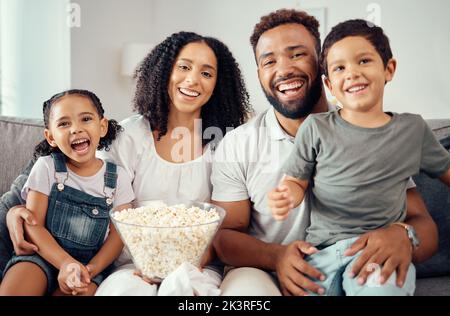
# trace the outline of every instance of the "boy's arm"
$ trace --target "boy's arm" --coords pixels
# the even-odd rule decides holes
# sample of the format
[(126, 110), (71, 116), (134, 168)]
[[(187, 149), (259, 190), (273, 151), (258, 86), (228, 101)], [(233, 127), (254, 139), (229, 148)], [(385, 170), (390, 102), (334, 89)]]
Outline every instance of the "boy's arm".
[(51, 264), (58, 269), (60, 269), (61, 265), (69, 260), (75, 261), (56, 241), (50, 233), (45, 227), (45, 220), (47, 212), (48, 202), (48, 196), (36, 191), (30, 190), (27, 197), (26, 206), (34, 215), (36, 220), (36, 225), (32, 226), (25, 223), (25, 232), (27, 237), (30, 241), (38, 246), (38, 254), (48, 261)]
[(449, 169), (440, 177), (439, 178), (440, 180), (448, 186), (450, 186), (450, 169)]
[(276, 220), (285, 220), (288, 216), (291, 210), (295, 208), (303, 201), (305, 193), (309, 183), (309, 181), (296, 179), (295, 177), (285, 176), (280, 182), (278, 186), (270, 191), (269, 190), (268, 197), (268, 205), (271, 210), (273, 215)]
[[(118, 258), (123, 248), (123, 244), (121, 239), (112, 222), (110, 224), (110, 231), (108, 236), (105, 242), (97, 254), (93, 257), (87, 266), (92, 278), (101, 272), (111, 264), (114, 260)], [(118, 211), (132, 207), (132, 204), (124, 204), (116, 208)]]
[(291, 197), (293, 198), (293, 202), (294, 208), (298, 207), (303, 200), (307, 189), (309, 184), (309, 180), (304, 180), (298, 179), (294, 177), (288, 176), (287, 175), (283, 182), (282, 180), (281, 187), (284, 185), (288, 187), (288, 189), (291, 193)]

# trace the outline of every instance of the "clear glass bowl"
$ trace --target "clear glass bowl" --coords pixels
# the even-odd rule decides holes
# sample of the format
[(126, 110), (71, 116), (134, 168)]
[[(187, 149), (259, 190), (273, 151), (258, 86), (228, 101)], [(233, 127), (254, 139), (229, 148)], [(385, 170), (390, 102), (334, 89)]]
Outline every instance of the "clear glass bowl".
[(215, 209), (219, 216), (219, 220), (215, 220), (207, 223), (188, 226), (168, 227), (160, 227), (132, 224), (117, 220), (112, 216), (116, 210), (110, 210), (110, 217), (123, 242), (129, 251), (133, 262), (143, 275), (154, 280), (162, 280), (184, 262), (188, 262), (198, 267), (202, 256), (207, 248), (211, 243), (226, 214), (225, 210), (218, 206), (208, 203), (192, 201), (182, 202), (176, 204), (184, 204), (187, 208), (192, 207), (196, 207), (208, 211)]

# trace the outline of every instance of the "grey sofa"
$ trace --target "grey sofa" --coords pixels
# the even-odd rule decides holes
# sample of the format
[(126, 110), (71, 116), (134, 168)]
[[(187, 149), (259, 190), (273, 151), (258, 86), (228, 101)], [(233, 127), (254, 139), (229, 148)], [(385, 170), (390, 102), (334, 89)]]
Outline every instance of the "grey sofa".
[[(438, 254), (433, 257), (429, 262), (418, 266), (418, 277), (416, 295), (450, 295), (450, 205), (450, 189), (446, 187), (439, 187), (439, 195), (441, 199), (448, 199), (437, 202), (429, 199), (435, 198), (427, 195), (430, 188), (424, 185), (433, 186), (441, 184), (436, 180), (428, 181), (423, 179), (417, 178), (418, 188), (423, 195), (428, 207), (437, 205), (439, 209), (434, 211), (446, 216), (434, 217), (439, 227), (440, 235), (440, 244), (441, 248)], [(0, 196), (9, 190), (10, 185), (22, 169), (26, 166), (32, 155), (34, 146), (43, 138), (42, 127), (42, 122), (38, 120), (13, 118), (0, 116)], [(428, 122), (438, 139), (442, 139), (450, 135), (450, 119), (443, 120), (429, 120)], [(441, 209), (445, 204), (447, 209)]]

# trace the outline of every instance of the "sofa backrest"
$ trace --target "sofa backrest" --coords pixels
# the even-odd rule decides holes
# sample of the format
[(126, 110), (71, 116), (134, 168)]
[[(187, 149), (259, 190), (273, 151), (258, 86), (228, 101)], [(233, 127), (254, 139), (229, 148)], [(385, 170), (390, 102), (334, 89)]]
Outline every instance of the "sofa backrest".
[[(27, 164), (33, 154), (35, 145), (43, 138), (43, 121), (35, 119), (23, 119), (10, 117), (0, 116), (0, 197), (5, 192), (9, 190), (10, 185), (20, 172)], [(427, 122), (434, 132), (437, 138), (441, 139), (450, 134), (450, 119), (436, 119), (432, 120), (427, 120)]]
[(38, 142), (44, 138), (43, 133), (43, 124), (41, 120), (33, 119), (23, 119), (1, 116), (0, 117), (0, 197), (5, 192), (9, 190), (10, 186), (13, 181), (27, 164), (32, 157), (34, 149)]
[[(450, 187), (443, 184), (438, 180), (429, 178), (426, 174), (422, 173), (413, 177), (413, 178), (431, 216), (437, 225), (439, 234), (439, 248), (433, 257), (422, 263), (416, 265), (417, 277), (433, 277), (437, 276), (450, 275)], [(436, 136), (447, 149), (450, 149), (450, 124), (449, 120), (431, 120), (427, 122), (433, 130)]]

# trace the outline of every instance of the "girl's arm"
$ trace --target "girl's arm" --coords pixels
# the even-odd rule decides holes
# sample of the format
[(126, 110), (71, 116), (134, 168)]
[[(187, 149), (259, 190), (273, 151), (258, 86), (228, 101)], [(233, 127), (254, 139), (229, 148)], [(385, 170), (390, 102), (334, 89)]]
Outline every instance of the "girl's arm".
[[(114, 260), (118, 258), (123, 248), (123, 244), (119, 235), (114, 226), (112, 222), (110, 224), (110, 231), (108, 236), (105, 242), (97, 254), (91, 260), (87, 266), (92, 278), (101, 272), (111, 264)], [(118, 211), (132, 207), (132, 204), (124, 204), (116, 208)]]
[(78, 262), (70, 256), (56, 241), (50, 233), (45, 227), (45, 221), (48, 204), (48, 196), (36, 191), (30, 190), (27, 197), (26, 204), (26, 208), (32, 212), (36, 220), (36, 225), (32, 226), (25, 223), (25, 231), (27, 239), (38, 246), (38, 254), (41, 256), (51, 264), (58, 269), (60, 269), (63, 263), (70, 260)]

